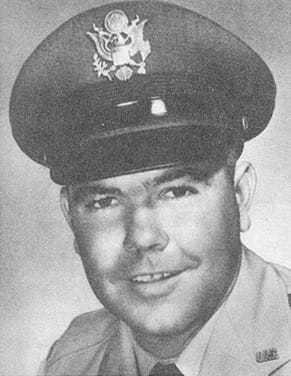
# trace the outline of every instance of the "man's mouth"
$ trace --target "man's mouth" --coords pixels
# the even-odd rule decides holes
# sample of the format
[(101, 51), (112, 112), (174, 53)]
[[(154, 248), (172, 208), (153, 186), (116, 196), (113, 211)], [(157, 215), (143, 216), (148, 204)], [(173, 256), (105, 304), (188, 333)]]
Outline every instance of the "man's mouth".
[(142, 283), (146, 284), (147, 283), (151, 283), (161, 281), (175, 276), (181, 273), (182, 271), (178, 270), (180, 271), (168, 272), (163, 272), (151, 273), (145, 274), (147, 273), (137, 275), (132, 277), (130, 280), (134, 283)]

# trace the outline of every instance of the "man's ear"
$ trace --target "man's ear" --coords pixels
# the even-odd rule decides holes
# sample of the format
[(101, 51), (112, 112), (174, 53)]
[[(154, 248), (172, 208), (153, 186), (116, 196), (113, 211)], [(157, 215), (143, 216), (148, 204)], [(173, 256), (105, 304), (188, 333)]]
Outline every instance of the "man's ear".
[(251, 206), (253, 199), (256, 187), (257, 179), (256, 173), (254, 168), (250, 162), (245, 161), (237, 164), (235, 168), (234, 183), (235, 193), (240, 215), (240, 228), (241, 232), (246, 232), (250, 227), (251, 223), (249, 215), (249, 210)]

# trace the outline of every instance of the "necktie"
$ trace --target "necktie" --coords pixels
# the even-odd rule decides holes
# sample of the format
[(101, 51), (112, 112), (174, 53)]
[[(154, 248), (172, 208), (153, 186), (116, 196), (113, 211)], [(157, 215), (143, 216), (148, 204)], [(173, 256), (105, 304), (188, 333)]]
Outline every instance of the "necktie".
[(152, 369), (149, 375), (150, 376), (183, 376), (183, 375), (179, 370), (174, 363), (167, 364), (157, 363)]

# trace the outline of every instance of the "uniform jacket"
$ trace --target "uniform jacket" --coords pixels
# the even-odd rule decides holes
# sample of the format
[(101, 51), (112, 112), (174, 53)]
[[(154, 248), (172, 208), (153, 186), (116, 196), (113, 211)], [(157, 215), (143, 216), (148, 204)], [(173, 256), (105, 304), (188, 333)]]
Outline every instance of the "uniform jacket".
[[(224, 305), (223, 310), (216, 322), (203, 359), (199, 375), (204, 376), (291, 376), (291, 310), (288, 300), (288, 294), (291, 294), (291, 271), (283, 267), (266, 262), (250, 251), (244, 250), (244, 256), (238, 278), (232, 291)], [(140, 376), (133, 344), (128, 339), (128, 328), (119, 320), (104, 309), (84, 314), (74, 319), (65, 333), (53, 346), (48, 356), (44, 370), (44, 376), (98, 376)]]

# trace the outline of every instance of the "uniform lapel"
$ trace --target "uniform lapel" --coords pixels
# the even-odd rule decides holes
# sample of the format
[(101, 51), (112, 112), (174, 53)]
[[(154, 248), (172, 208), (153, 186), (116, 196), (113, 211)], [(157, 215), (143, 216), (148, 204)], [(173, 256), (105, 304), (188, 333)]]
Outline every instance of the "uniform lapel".
[(245, 250), (238, 279), (232, 292), (221, 311), (207, 349), (202, 365), (201, 376), (206, 376), (214, 374), (218, 376), (231, 376), (286, 375), (285, 370), (290, 366), (291, 356), (291, 319), (286, 288), (281, 278), (274, 268), (249, 251)]

